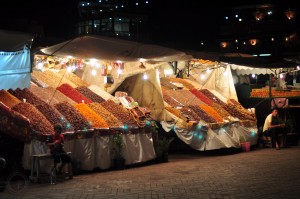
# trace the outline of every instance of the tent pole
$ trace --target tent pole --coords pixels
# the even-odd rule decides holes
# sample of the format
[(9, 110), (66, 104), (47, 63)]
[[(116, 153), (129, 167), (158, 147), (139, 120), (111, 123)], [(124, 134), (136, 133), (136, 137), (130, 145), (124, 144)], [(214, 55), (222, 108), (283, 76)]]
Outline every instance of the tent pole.
[(269, 77), (269, 104), (271, 104), (272, 96), (272, 74), (270, 74)]

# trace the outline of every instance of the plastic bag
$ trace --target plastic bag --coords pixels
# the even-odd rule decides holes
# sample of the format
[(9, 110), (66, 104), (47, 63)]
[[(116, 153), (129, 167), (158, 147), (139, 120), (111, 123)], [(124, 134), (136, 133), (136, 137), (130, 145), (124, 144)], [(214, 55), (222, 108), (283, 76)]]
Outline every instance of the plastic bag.
[(271, 102), (271, 106), (272, 110), (274, 108), (283, 108), (287, 106), (288, 106), (289, 102), (290, 101), (286, 98), (273, 98)]

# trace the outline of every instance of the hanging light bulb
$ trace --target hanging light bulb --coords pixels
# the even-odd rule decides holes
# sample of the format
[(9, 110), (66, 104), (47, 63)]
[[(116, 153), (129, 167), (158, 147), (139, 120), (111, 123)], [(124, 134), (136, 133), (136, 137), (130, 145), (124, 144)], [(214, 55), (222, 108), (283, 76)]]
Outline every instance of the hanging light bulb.
[(144, 73), (143, 78), (145, 80), (149, 79), (148, 78), (148, 77), (147, 73)]
[(92, 71), (92, 75), (95, 76), (97, 75), (97, 72), (94, 68)]
[(44, 65), (44, 63), (43, 62), (39, 62), (37, 65), (38, 70), (39, 69), (43, 69)]
[(120, 74), (118, 75), (122, 74), (122, 70), (120, 68), (117, 70), (117, 74)]
[(202, 81), (203, 80), (204, 80), (206, 76), (203, 74), (202, 73), (200, 77)]
[(72, 71), (72, 67), (70, 66), (67, 67), (67, 72), (71, 73)]
[(279, 75), (280, 79), (283, 79), (284, 75), (283, 77), (283, 73), (282, 73)]
[(117, 78), (119, 78), (122, 73), (122, 70), (119, 68), (117, 71)]
[(164, 72), (165, 76), (170, 76), (172, 74), (172, 70), (170, 69), (165, 69)]
[(90, 61), (90, 65), (93, 66), (95, 66), (97, 63), (96, 59), (91, 59)]

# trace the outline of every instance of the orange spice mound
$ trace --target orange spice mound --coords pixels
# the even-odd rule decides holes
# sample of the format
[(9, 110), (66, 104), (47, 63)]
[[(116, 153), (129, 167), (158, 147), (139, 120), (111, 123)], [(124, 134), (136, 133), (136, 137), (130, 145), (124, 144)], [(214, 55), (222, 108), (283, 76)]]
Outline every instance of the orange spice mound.
[(91, 103), (86, 105), (98, 114), (106, 121), (110, 128), (117, 127), (122, 127), (124, 126), (122, 122), (119, 120), (111, 113), (98, 103)]
[(105, 120), (99, 115), (85, 104), (83, 103), (79, 103), (81, 104), (76, 104), (74, 105), (77, 110), (91, 123), (94, 128), (109, 128), (109, 127)]
[(223, 122), (223, 119), (218, 112), (211, 107), (207, 105), (202, 104), (200, 105), (199, 105), (201, 109), (203, 109), (206, 113), (212, 117), (218, 122)]

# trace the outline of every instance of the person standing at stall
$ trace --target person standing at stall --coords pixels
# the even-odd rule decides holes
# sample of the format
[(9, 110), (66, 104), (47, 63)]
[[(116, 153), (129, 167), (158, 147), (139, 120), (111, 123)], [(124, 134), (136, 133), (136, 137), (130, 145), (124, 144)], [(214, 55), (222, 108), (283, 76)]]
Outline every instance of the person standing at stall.
[(275, 87), (279, 87), (280, 86), (279, 79), (273, 74), (270, 75), (270, 80), (267, 80), (266, 83), (266, 87), (270, 87), (268, 86)]
[(57, 164), (59, 164), (61, 161), (61, 164), (58, 170), (58, 174), (62, 174), (62, 170), (66, 164), (71, 162), (71, 158), (68, 155), (64, 149), (64, 136), (65, 135), (61, 134), (63, 129), (61, 125), (62, 124), (56, 124), (54, 127), (55, 134), (51, 136), (47, 142), (50, 149), (50, 151), (54, 159), (54, 167), (56, 170)]
[(284, 130), (285, 126), (284, 122), (280, 119), (278, 114), (278, 110), (275, 106), (275, 108), (273, 108), (270, 114), (266, 117), (263, 128), (263, 136), (271, 136), (272, 146), (273, 148), (275, 145), (277, 151), (278, 150), (280, 149), (280, 140), (278, 135), (281, 134), (284, 136)]

